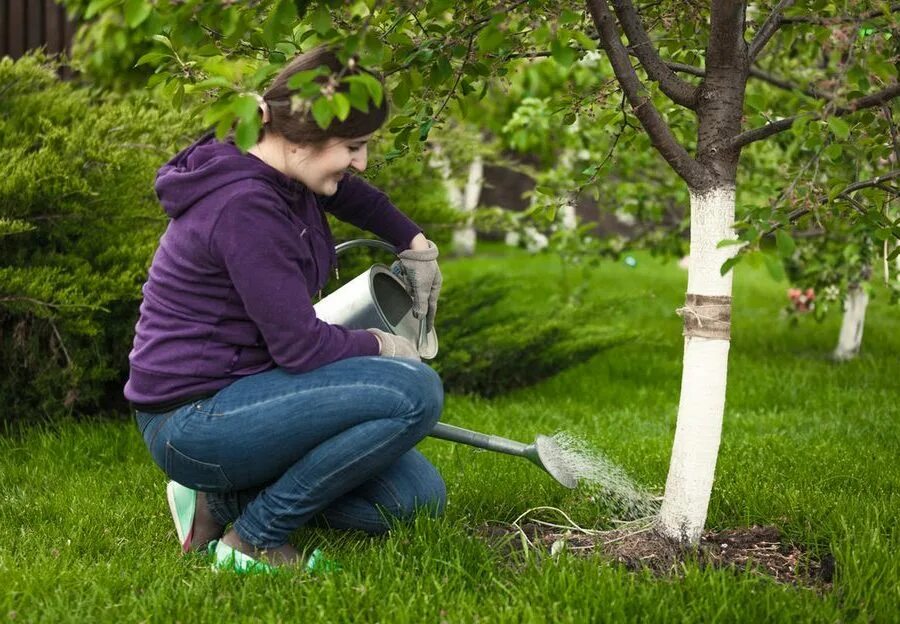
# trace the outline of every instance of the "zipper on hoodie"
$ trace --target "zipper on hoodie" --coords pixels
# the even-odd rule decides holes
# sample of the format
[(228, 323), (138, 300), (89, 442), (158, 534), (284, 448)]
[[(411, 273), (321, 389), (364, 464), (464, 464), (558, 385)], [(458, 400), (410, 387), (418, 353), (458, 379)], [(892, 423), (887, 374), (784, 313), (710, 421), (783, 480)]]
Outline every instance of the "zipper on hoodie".
[(235, 351), (227, 369), (225, 370), (226, 374), (230, 374), (234, 369), (239, 359), (244, 347), (242, 346), (238, 346)]
[[(314, 244), (312, 240), (311, 234), (308, 242), (310, 249), (310, 254), (315, 270), (315, 274), (317, 281), (319, 278), (320, 267), (316, 255)], [(315, 228), (308, 226), (302, 229), (299, 238), (301, 239), (311, 231), (315, 231)], [(322, 289), (318, 289), (316, 296), (320, 302), (322, 298)]]

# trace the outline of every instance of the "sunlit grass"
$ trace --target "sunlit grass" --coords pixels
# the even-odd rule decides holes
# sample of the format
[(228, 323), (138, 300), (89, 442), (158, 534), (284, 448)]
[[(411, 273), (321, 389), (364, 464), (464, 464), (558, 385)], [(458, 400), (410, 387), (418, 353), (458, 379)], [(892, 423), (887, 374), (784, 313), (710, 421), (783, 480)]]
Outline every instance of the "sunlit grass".
[[(761, 523), (778, 525), (788, 537), (815, 550), (834, 552), (838, 569), (833, 590), (826, 594), (784, 586), (752, 574), (688, 568), (677, 581), (632, 573), (600, 560), (569, 556), (521, 565), (508, 561), (475, 536), (475, 528), (486, 522), (509, 522), (529, 508), (547, 504), (562, 508), (583, 526), (604, 527), (609, 522), (583, 492), (565, 490), (526, 461), (428, 439), (419, 447), (436, 463), (448, 483), (449, 501), (445, 517), (435, 520), (423, 518), (380, 539), (327, 531), (298, 531), (297, 545), (322, 548), (344, 565), (342, 573), (321, 577), (242, 577), (212, 573), (202, 556), (180, 557), (164, 496), (165, 477), (152, 463), (136, 431), (124, 414), (119, 422), (70, 423), (0, 437), (0, 621), (98, 621), (221, 622), (255, 618), (266, 621), (456, 622), (715, 621), (892, 621), (900, 600), (900, 543), (896, 519), (900, 514), (900, 314), (879, 297), (870, 305), (862, 354), (856, 361), (836, 365), (826, 358), (837, 340), (838, 316), (820, 324), (806, 318), (795, 328), (779, 315), (787, 285), (774, 283), (763, 271), (741, 265), (737, 274), (726, 417), (708, 527), (723, 528)], [(673, 311), (682, 304), (686, 275), (675, 266), (639, 256), (637, 268), (607, 262), (594, 272), (584, 305), (597, 311), (594, 324), (626, 324), (638, 337), (539, 384), (492, 400), (449, 396), (443, 421), (524, 441), (564, 429), (586, 438), (653, 492), (663, 490), (678, 401), (682, 344), (680, 320)], [(462, 284), (496, 271), (515, 277), (521, 289), (513, 297), (539, 319), (561, 303), (560, 266), (555, 257), (518, 254), (443, 263), (446, 283)]]

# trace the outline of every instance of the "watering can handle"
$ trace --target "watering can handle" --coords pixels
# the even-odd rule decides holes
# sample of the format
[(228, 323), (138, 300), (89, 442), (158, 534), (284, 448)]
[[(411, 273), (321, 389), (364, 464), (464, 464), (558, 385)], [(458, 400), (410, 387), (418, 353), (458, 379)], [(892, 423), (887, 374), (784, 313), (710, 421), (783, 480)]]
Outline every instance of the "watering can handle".
[(336, 254), (339, 255), (345, 251), (353, 248), (362, 247), (370, 247), (386, 251), (396, 256), (398, 255), (397, 249), (391, 244), (381, 240), (369, 239), (354, 239), (336, 245), (335, 250)]
[[(391, 244), (381, 240), (371, 239), (354, 239), (336, 245), (335, 250), (336, 255), (339, 255), (345, 251), (353, 248), (362, 247), (370, 247), (386, 251), (397, 257), (399, 251)], [(420, 348), (427, 334), (426, 327), (426, 318), (424, 315), (420, 320), (419, 333), (416, 348)]]

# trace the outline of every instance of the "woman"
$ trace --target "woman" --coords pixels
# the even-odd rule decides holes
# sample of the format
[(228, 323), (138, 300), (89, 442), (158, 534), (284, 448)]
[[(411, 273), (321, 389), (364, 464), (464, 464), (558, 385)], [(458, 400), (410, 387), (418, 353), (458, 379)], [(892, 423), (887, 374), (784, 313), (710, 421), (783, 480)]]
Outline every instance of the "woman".
[(435, 514), (442, 512), (447, 492), (438, 471), (413, 447), (431, 431), (441, 412), (443, 397), (439, 376), (421, 362), (412, 341), (376, 330), (352, 330), (318, 321), (310, 298), (325, 285), (336, 260), (332, 237), (323, 210), (394, 243), (417, 315), (426, 314), (430, 330), (441, 282), (436, 246), (379, 191), (347, 172), (366, 169), (368, 139), (387, 117), (386, 103), (362, 113), (354, 108), (347, 119), (320, 130), (308, 112), (293, 110), (288, 80), (295, 73), (326, 65), (334, 75), (365, 71), (343, 67), (333, 52), (320, 48), (296, 57), (277, 77), (260, 99), (263, 128), (260, 140), (247, 153), (207, 135), (177, 155), (158, 172), (155, 191), (171, 220), (155, 254), (143, 294), (125, 394), (136, 410), (136, 421), (153, 458), (172, 480), (166, 492), (183, 551), (209, 549), (216, 567), (263, 571), (282, 564), (316, 565), (316, 558), (305, 559), (287, 540), (294, 530), (308, 523), (378, 533), (388, 530), (392, 518), (409, 519), (423, 506)]

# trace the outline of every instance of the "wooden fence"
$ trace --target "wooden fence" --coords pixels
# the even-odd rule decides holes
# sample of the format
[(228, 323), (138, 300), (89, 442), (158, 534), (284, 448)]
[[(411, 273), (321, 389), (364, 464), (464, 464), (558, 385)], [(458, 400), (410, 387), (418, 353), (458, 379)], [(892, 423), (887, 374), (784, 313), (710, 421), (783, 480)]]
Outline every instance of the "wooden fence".
[(48, 53), (56, 53), (68, 50), (77, 26), (66, 17), (64, 9), (52, 0), (0, 0), (0, 56), (20, 57), (28, 50), (44, 47)]

